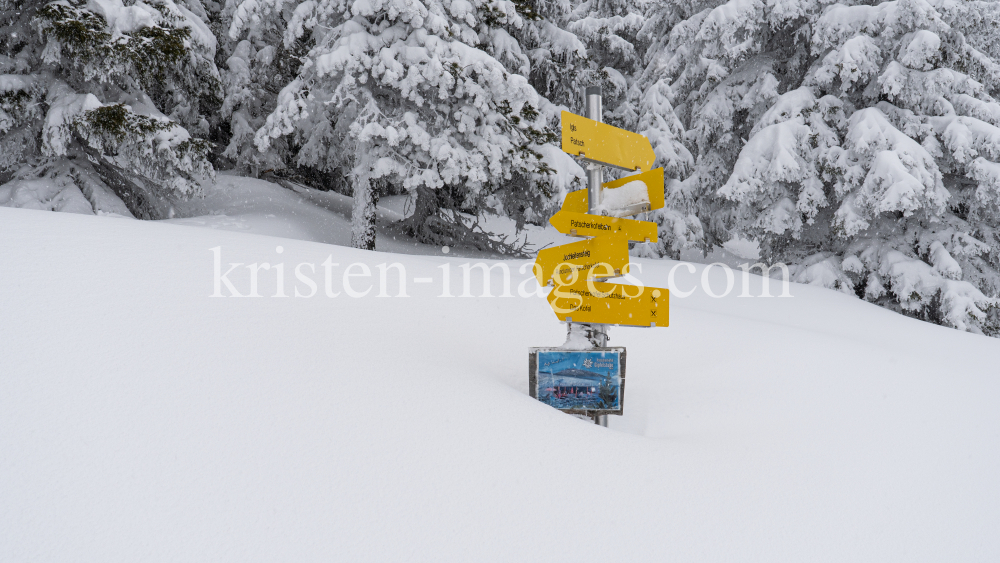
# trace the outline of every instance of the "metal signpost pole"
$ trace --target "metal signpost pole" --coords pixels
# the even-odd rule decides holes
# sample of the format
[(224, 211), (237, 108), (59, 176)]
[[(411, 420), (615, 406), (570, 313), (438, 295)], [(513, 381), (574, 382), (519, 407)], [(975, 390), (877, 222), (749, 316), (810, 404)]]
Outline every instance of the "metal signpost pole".
[[(588, 213), (593, 214), (597, 214), (596, 210), (600, 205), (602, 194), (603, 173), (602, 168), (599, 164), (592, 163), (587, 166), (588, 192)], [(597, 122), (602, 122), (602, 90), (600, 86), (592, 86), (586, 88), (586, 117)]]
[[(601, 165), (593, 163), (587, 165), (588, 214), (600, 214), (597, 210), (600, 206), (602, 195), (603, 171)], [(602, 90), (600, 86), (591, 86), (586, 88), (585, 94), (586, 100), (586, 117), (598, 122), (603, 122), (602, 115)], [(608, 325), (600, 324), (584, 325), (584, 329), (587, 333), (588, 338), (595, 347), (606, 347), (608, 339)], [(596, 415), (594, 419), (596, 424), (607, 427), (607, 415)]]

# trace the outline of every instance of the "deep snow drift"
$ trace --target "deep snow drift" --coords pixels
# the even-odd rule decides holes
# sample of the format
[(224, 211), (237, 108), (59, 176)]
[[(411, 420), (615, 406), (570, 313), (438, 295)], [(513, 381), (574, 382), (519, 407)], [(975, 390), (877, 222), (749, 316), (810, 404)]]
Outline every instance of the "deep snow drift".
[[(310, 242), (118, 219), (0, 208), (3, 251), (0, 339), (0, 561), (233, 561), (996, 561), (1000, 555), (1000, 408), (1000, 341), (914, 321), (832, 291), (792, 284), (792, 298), (739, 298), (740, 278), (732, 295), (715, 300), (701, 292), (672, 300), (669, 329), (612, 329), (612, 344), (628, 346), (625, 413), (604, 429), (558, 412), (527, 397), (527, 348), (562, 344), (565, 331), (542, 298), (517, 298), (521, 261), (511, 261), (513, 298), (442, 298), (444, 266), (450, 264), (450, 293), (461, 294), (461, 258), (372, 253)], [(225, 263), (283, 263), (286, 298), (276, 298), (275, 269), (259, 271), (259, 298), (212, 298), (214, 247)], [(404, 264), (409, 297), (378, 297), (378, 263)], [(353, 291), (375, 286), (365, 298), (348, 298), (341, 274), (352, 261), (368, 263), (373, 276), (351, 278)], [(638, 261), (645, 284), (665, 286), (674, 261)], [(293, 275), (298, 263), (315, 264), (316, 297), (293, 297), (310, 289)], [(705, 268), (677, 269), (676, 285), (687, 291)], [(335, 299), (324, 296), (323, 261), (333, 262)], [(229, 278), (238, 292), (249, 292), (249, 271), (241, 266)], [(709, 271), (715, 292), (726, 286), (720, 269)], [(387, 294), (397, 295), (396, 270), (388, 269)], [(493, 294), (503, 286), (499, 268), (492, 270)], [(760, 278), (752, 277), (751, 294), (760, 295)]]
[[(215, 182), (203, 182), (204, 196), (176, 203), (174, 211), (176, 217), (165, 222), (246, 233), (251, 233), (350, 246), (352, 198), (332, 191), (322, 191), (291, 183), (294, 190), (263, 180), (221, 173)], [(406, 195), (383, 197), (376, 211), (376, 249), (380, 251), (409, 254), (437, 254), (441, 250), (401, 236), (397, 238), (389, 224), (412, 214), (414, 201)], [(527, 239), (534, 248), (552, 244), (560, 244), (574, 240), (552, 229), (528, 225), (518, 234), (514, 221), (484, 213), (479, 222), (483, 229), (512, 243)], [(487, 253), (470, 249), (451, 249), (462, 256), (486, 256)]]

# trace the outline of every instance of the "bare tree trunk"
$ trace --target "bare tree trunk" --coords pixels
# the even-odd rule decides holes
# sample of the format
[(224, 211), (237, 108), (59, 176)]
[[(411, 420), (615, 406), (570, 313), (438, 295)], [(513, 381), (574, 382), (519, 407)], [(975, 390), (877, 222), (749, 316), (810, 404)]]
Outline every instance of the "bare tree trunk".
[(357, 175), (354, 184), (354, 203), (352, 211), (352, 238), (351, 245), (356, 248), (367, 250), (375, 250), (376, 236), (375, 224), (378, 195), (368, 175)]

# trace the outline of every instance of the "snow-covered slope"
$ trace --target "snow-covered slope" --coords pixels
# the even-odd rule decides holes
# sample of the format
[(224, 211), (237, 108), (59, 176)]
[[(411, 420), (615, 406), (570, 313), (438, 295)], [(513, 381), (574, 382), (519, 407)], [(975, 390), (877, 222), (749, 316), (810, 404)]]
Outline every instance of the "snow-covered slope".
[[(223, 173), (213, 182), (204, 182), (204, 196), (175, 203), (175, 218), (163, 221), (168, 223), (274, 236), (349, 246), (351, 241), (351, 220), (352, 198), (332, 191), (324, 192), (296, 184), (295, 191), (267, 181)], [(376, 250), (407, 254), (438, 254), (440, 249), (397, 235), (389, 224), (411, 214), (413, 201), (407, 201), (407, 196), (384, 197), (376, 211)], [(479, 219), (482, 228), (511, 242), (527, 239), (534, 248), (573, 241), (550, 227), (544, 228), (528, 224), (521, 233), (516, 231), (514, 220), (485, 214)], [(486, 256), (484, 252), (466, 248), (449, 249), (460, 256)]]
[[(1000, 372), (1000, 342), (912, 320), (828, 290), (792, 285), (792, 298), (736, 298), (713, 299), (700, 292), (671, 302), (671, 327), (661, 329), (612, 329), (612, 344), (629, 347), (625, 415), (603, 429), (549, 408), (527, 397), (527, 347), (562, 344), (564, 331), (542, 298), (441, 298), (444, 264), (451, 264), (451, 294), (461, 293), (460, 259), (372, 253), (309, 242), (117, 219), (0, 208), (0, 234), (5, 242), (0, 277), (0, 350), (0, 561), (134, 562), (139, 561), (698, 561), (996, 561), (1000, 556)], [(308, 290), (292, 274), (296, 263), (316, 263), (320, 294), (311, 298), (212, 298), (214, 247), (226, 263), (284, 263), (286, 294)], [(339, 265), (332, 289), (342, 291), (340, 273), (352, 261), (375, 265), (395, 261), (406, 266), (408, 297), (325, 298), (320, 274), (327, 256)], [(673, 261), (639, 261), (647, 284), (664, 286)], [(268, 297), (277, 291), (273, 269), (260, 271), (259, 293)], [(694, 274), (678, 269), (677, 286), (691, 288), (703, 267)], [(248, 291), (246, 269), (229, 276), (239, 291)], [(718, 292), (726, 280), (716, 267), (708, 274)], [(351, 281), (362, 291), (371, 282), (359, 276)]]

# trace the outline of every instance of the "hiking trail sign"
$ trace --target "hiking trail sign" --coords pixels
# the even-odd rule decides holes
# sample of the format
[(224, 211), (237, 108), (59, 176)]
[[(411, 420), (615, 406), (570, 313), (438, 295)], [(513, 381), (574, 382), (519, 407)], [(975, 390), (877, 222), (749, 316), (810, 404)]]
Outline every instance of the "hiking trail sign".
[(629, 258), (628, 253), (628, 240), (622, 236), (609, 235), (584, 240), (555, 247), (540, 250), (536, 260), (535, 274), (540, 285), (554, 284), (553, 278), (557, 276), (561, 283), (570, 283), (581, 276), (589, 277), (590, 270), (603, 264), (609, 269), (605, 272), (597, 272), (593, 276), (616, 277), (628, 273)]
[(608, 205), (590, 205), (587, 189), (568, 193), (561, 208), (549, 221), (561, 233), (588, 239), (538, 251), (534, 269), (538, 284), (555, 286), (547, 300), (560, 321), (648, 327), (664, 327), (669, 325), (669, 294), (668, 289), (601, 282), (624, 275), (629, 271), (628, 242), (658, 242), (658, 225), (654, 222), (629, 219), (624, 217), (664, 206), (663, 169), (649, 169), (655, 157), (647, 137), (563, 111), (562, 116), (563, 150), (589, 161), (628, 170), (646, 171), (602, 184), (602, 197)]
[(591, 279), (581, 279), (573, 284), (555, 285), (547, 299), (560, 321), (648, 327), (666, 326), (669, 316), (668, 293), (666, 289), (612, 283), (598, 282)]
[(573, 236), (621, 236), (630, 241), (645, 242), (657, 242), (657, 223), (646, 221), (639, 221), (616, 217), (604, 216), (560, 210), (550, 218), (550, 223), (561, 233)]
[[(562, 111), (562, 150), (587, 164), (587, 189), (567, 193), (560, 209), (549, 221), (561, 233), (585, 239), (539, 251), (533, 269), (539, 285), (553, 287), (546, 299), (559, 320), (567, 323), (567, 342), (560, 348), (530, 348), (529, 353), (529, 386), (531, 396), (564, 412), (592, 416), (597, 424), (607, 427), (607, 414), (623, 414), (625, 349), (608, 347), (607, 325), (646, 327), (666, 327), (669, 323), (669, 290), (613, 281), (629, 274), (629, 242), (658, 242), (658, 224), (628, 217), (664, 207), (664, 169), (651, 169), (656, 156), (647, 137), (603, 123), (601, 87), (587, 87), (585, 94), (587, 117)], [(621, 179), (602, 182), (604, 165), (634, 173)]]
[(645, 136), (618, 128), (601, 122), (564, 111), (561, 113), (562, 129), (562, 150), (574, 156), (580, 157), (587, 161), (628, 171), (649, 170), (655, 159), (655, 154), (649, 141)]

